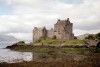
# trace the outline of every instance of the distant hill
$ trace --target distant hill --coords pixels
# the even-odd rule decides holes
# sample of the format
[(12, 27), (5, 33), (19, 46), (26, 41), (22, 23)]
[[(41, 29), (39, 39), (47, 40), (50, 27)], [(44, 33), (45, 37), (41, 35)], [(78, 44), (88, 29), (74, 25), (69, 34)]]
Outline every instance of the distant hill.
[(90, 34), (84, 34), (82, 35), (77, 36), (76, 35), (77, 39), (82, 40)]
[(0, 41), (18, 41), (18, 39), (16, 39), (16, 38), (12, 36), (4, 35), (0, 34)]

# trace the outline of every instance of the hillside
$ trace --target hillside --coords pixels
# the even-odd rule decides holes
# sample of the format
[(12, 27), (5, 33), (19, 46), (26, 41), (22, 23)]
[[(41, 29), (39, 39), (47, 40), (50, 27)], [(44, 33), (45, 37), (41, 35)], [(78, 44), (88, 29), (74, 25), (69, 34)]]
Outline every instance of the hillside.
[(77, 36), (78, 39), (81, 40), (82, 40), (90, 34), (85, 34)]
[(0, 41), (18, 41), (18, 39), (16, 39), (16, 38), (12, 36), (4, 35), (0, 34)]

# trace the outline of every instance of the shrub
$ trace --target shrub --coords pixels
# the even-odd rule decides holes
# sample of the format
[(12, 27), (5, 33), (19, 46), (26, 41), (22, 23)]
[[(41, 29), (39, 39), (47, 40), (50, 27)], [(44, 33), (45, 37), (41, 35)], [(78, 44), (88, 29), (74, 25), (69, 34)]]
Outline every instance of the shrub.
[(100, 33), (97, 33), (95, 36), (96, 39), (99, 40), (100, 40)]
[(25, 45), (25, 42), (24, 41), (20, 41), (16, 44), (19, 45)]
[(84, 38), (86, 39), (95, 40), (95, 36), (91, 34), (86, 37)]
[(17, 43), (26, 43), (24, 41), (20, 41)]

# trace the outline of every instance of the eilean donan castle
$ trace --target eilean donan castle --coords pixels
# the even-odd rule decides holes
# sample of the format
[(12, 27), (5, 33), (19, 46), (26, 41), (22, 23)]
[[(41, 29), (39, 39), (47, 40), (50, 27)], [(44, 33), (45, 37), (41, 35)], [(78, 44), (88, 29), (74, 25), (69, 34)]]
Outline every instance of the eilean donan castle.
[(73, 28), (73, 23), (70, 22), (69, 18), (65, 19), (67, 20), (60, 20), (59, 18), (56, 24), (54, 24), (54, 29), (52, 28), (51, 30), (47, 30), (45, 27), (41, 28), (34, 27), (33, 32), (33, 41), (37, 41), (38, 40), (42, 37), (48, 38), (46, 37), (50, 38), (53, 38), (55, 35), (56, 39), (63, 40), (73, 40), (74, 39)]

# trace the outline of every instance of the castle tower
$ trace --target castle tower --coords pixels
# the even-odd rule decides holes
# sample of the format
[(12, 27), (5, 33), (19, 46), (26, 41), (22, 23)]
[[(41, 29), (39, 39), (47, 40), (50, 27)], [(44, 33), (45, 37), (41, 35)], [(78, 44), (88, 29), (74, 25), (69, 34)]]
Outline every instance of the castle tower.
[(72, 30), (73, 25), (74, 24), (70, 23), (70, 21), (68, 17), (67, 20), (60, 20), (59, 18), (57, 22), (54, 26), (54, 35), (56, 35), (57, 39), (65, 40), (69, 40), (73, 39), (73, 35)]
[(34, 27), (33, 32), (33, 41), (37, 41), (38, 40), (42, 37), (47, 37), (47, 31), (45, 27), (41, 28)]

